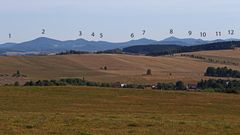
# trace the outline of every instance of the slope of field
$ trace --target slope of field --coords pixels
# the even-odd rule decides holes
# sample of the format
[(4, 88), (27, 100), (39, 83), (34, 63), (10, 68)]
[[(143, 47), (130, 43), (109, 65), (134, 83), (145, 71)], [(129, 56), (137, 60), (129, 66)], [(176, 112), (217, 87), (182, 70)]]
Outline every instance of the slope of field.
[(221, 135), (228, 134), (240, 134), (240, 107), (239, 105), (240, 99), (239, 95), (228, 94), (210, 93), (174, 92), (165, 92), (146, 90), (129, 90), (77, 87), (0, 87), (0, 134), (15, 135), (28, 135), (32, 134), (36, 135), (51, 134), (63, 135), (67, 134), (72, 135), (124, 135), (128, 134), (139, 135), (153, 135), (166, 134), (170, 135), (183, 134), (200, 134), (208, 135), (217, 134)]
[(190, 53), (188, 54), (192, 54), (196, 56), (201, 56), (206, 58), (210, 58), (216, 60), (220, 61), (218, 62), (223, 62), (223, 61), (230, 63), (237, 65), (239, 65), (240, 67), (240, 49), (236, 48), (235, 50), (229, 50), (213, 51), (208, 51), (196, 52)]
[(210, 51), (206, 51), (194, 52), (191, 54), (197, 54), (205, 56), (209, 56), (220, 57), (235, 58), (239, 60), (240, 62), (240, 48), (237, 48), (233, 50), (226, 50)]
[[(84, 55), (74, 55), (52, 56), (14, 56), (0, 57), (0, 74), (11, 74), (19, 70), (24, 74), (28, 76), (28, 79), (56, 79), (70, 77), (77, 77), (81, 78), (84, 76), (87, 80), (99, 82), (116, 82), (118, 81), (128, 83), (146, 83), (167, 82), (181, 80), (190, 83), (196, 82), (201, 79), (207, 79), (203, 75), (205, 71), (208, 66), (220, 67), (227, 66), (231, 68), (240, 70), (240, 66), (228, 65), (220, 63), (213, 63), (205, 62), (190, 58), (177, 56), (163, 56), (157, 57), (122, 55), (94, 54), (86, 54)], [(153, 75), (149, 76), (143, 75), (146, 73), (147, 69), (151, 69)], [(99, 68), (107, 66), (108, 70), (102, 70)], [(220, 56), (223, 56), (225, 52), (223, 50), (223, 53), (219, 53)], [(233, 56), (235, 59), (239, 58), (238, 55)], [(233, 60), (233, 57), (229, 58)]]

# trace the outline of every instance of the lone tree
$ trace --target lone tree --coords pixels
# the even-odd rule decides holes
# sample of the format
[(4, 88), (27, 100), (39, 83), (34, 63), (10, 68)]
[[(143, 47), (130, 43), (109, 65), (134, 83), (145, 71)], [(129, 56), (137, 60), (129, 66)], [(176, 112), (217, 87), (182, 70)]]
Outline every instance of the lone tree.
[(17, 80), (14, 84), (14, 86), (20, 86), (20, 84)]
[(19, 70), (17, 70), (16, 73), (18, 75), (20, 75), (21, 74)]
[(20, 71), (18, 70), (17, 69), (16, 73), (13, 74), (12, 77), (20, 77), (21, 75)]
[(104, 66), (104, 70), (107, 70), (108, 69), (107, 66)]
[(151, 69), (148, 69), (146, 73), (146, 75), (152, 75), (152, 73)]

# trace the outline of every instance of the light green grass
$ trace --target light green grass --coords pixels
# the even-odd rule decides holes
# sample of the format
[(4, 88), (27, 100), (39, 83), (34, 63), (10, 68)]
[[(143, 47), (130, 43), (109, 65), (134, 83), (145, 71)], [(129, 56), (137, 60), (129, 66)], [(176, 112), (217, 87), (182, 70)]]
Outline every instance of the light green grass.
[(89, 134), (94, 135), (124, 135), (128, 134), (139, 135), (154, 135), (165, 134), (169, 135), (184, 134), (202, 134), (206, 135), (219, 134), (240, 134), (240, 95), (213, 93), (174, 92), (165, 92), (146, 90), (139, 90), (113, 89), (81, 87), (0, 87), (0, 134), (15, 135), (15, 134), (22, 135), (43, 135), (47, 134), (52, 135), (54, 134), (59, 135), (85, 135)]

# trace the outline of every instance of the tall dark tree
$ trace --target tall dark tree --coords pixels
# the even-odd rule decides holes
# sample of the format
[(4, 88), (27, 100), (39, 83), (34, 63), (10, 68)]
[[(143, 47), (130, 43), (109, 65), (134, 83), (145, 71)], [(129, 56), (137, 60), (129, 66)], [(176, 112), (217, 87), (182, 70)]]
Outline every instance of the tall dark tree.
[(152, 73), (151, 69), (148, 69), (146, 73), (146, 75), (152, 75)]
[(177, 81), (176, 84), (176, 90), (185, 90), (186, 88), (185, 84), (181, 81)]

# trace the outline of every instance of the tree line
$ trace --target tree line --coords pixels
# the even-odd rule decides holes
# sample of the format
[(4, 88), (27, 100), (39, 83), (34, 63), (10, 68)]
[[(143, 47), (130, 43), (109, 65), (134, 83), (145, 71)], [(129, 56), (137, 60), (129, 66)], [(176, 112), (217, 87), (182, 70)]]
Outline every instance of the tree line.
[(155, 88), (155, 89), (166, 90), (186, 90), (187, 88), (187, 86), (183, 83), (185, 82), (179, 81), (175, 82), (177, 83), (157, 83), (156, 87)]
[[(118, 82), (119, 83), (100, 83), (87, 81), (83, 79), (73, 78), (68, 78), (70, 79), (50, 80), (43, 80), (33, 81), (29, 81), (24, 84), (24, 86), (92, 86), (101, 87), (120, 88), (126, 88), (143, 89), (147, 87), (152, 87), (152, 89), (161, 90), (188, 90), (190, 86), (186, 84), (182, 81), (178, 81), (175, 83), (158, 83), (155, 85), (149, 85), (129, 84), (122, 84)], [(203, 91), (206, 90), (211, 90), (217, 92), (235, 93), (239, 93), (240, 91), (240, 80), (225, 80), (219, 79), (217, 80), (211, 79), (207, 80), (202, 80), (197, 83), (196, 86), (195, 90)], [(20, 85), (16, 85), (14, 86), (18, 86)]]
[(240, 71), (231, 69), (226, 67), (216, 67), (218, 68), (212, 67), (208, 67), (205, 73), (205, 76), (218, 77), (229, 77), (236, 78), (240, 78)]
[(74, 78), (66, 78), (68, 79), (52, 80), (43, 80), (33, 81), (29, 81), (24, 84), (24, 86), (88, 86), (105, 87), (112, 87), (121, 88), (119, 87), (126, 88), (134, 88), (143, 89), (144, 87), (144, 85), (132, 84), (122, 84), (118, 82), (116, 83), (102, 83), (87, 81), (83, 78), (84, 79)]
[[(75, 86), (91, 86), (108, 87), (114, 87), (131, 88), (138, 88), (142, 89), (146, 87), (152, 86), (148, 85), (144, 85), (134, 84), (130, 84), (112, 83), (99, 83), (87, 81), (83, 79), (75, 78), (69, 78), (69, 79), (51, 80), (43, 80), (33, 81), (29, 81), (24, 84), (24, 86), (68, 86), (66, 85)], [(187, 87), (186, 86), (182, 81), (178, 81), (175, 83), (158, 83), (155, 88), (157, 89), (170, 90), (186, 90)]]
[(89, 54), (89, 52), (83, 51), (72, 50), (69, 50), (55, 54), (58, 55), (65, 55), (78, 54)]
[(73, 78), (69, 78), (71, 79), (67, 79), (53, 80), (43, 80), (33, 81), (29, 81), (24, 84), (24, 86), (64, 86), (68, 85), (77, 86), (97, 86), (97, 83), (93, 82), (86, 81), (83, 79)]
[(202, 80), (199, 82), (198, 82), (197, 86), (198, 88), (203, 90), (210, 89), (211, 89), (217, 92), (235, 93), (239, 93), (240, 89), (240, 80), (225, 80), (219, 79), (217, 80), (211, 79), (207, 80)]

